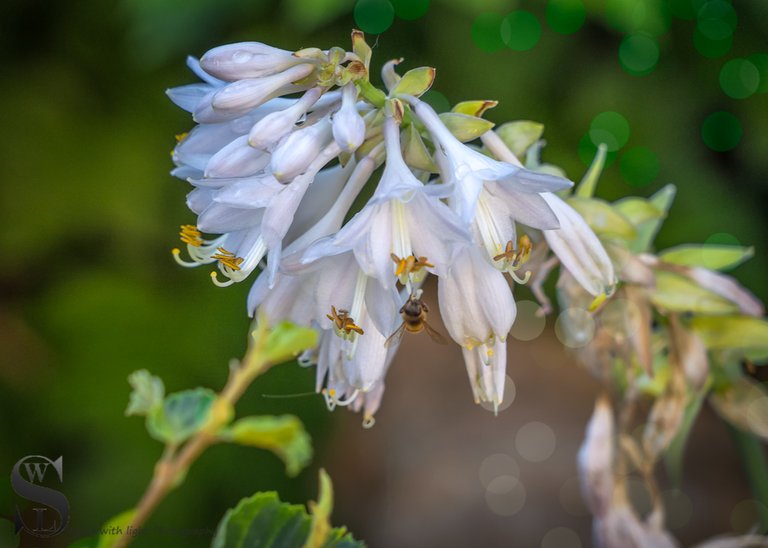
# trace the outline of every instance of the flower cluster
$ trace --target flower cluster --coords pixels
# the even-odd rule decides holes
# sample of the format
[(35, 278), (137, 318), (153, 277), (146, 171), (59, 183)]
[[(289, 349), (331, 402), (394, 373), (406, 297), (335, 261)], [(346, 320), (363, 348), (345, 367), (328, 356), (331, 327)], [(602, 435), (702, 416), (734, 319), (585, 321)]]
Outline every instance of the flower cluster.
[[(502, 402), (507, 359), (505, 340), (515, 319), (515, 303), (510, 283), (526, 283), (530, 275), (533, 247), (550, 248), (585, 290), (596, 298), (611, 293), (616, 282), (612, 264), (602, 245), (580, 215), (556, 194), (573, 186), (566, 178), (524, 167), (482, 113), (496, 102), (470, 101), (456, 105), (451, 112), (438, 114), (419, 97), (430, 88), (436, 72), (430, 67), (417, 68), (399, 76), (392, 60), (381, 69), (387, 92), (373, 87), (369, 80), (371, 50), (360, 31), (352, 33), (352, 50), (311, 48), (291, 52), (252, 42), (216, 47), (188, 65), (204, 82), (168, 90), (172, 101), (192, 114), (197, 126), (180, 139), (173, 153), (176, 175), (194, 186), (186, 203), (197, 216), (197, 224), (182, 226), (181, 239), (187, 246), (189, 261), (173, 250), (177, 261), (186, 266), (218, 263), (212, 280), (220, 286), (241, 282), (260, 269), (247, 301), (249, 314), (261, 313), (272, 322), (287, 320), (316, 328), (321, 333), (319, 347), (300, 357), (300, 364), (317, 364), (317, 390), (323, 393), (329, 406), (346, 405), (364, 412), (364, 425), (370, 425), (382, 399), (385, 375), (403, 335), (425, 331), (440, 341), (421, 291), (427, 275), (437, 275), (439, 308), (448, 334), (462, 349), (475, 400), (497, 406)], [(344, 223), (357, 196), (371, 196), (361, 210)]]

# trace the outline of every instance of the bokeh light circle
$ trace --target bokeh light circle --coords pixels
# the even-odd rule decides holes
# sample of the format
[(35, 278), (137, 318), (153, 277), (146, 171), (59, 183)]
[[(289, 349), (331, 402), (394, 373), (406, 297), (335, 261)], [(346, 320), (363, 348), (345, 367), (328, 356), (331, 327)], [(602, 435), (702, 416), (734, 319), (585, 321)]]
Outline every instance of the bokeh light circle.
[(420, 99), (429, 104), (436, 112), (440, 113), (450, 111), (451, 107), (449, 99), (442, 93), (434, 89), (430, 89), (425, 94), (420, 97)]
[(633, 186), (640, 187), (647, 185), (655, 180), (659, 172), (659, 161), (657, 155), (652, 151), (645, 147), (635, 147), (626, 151), (622, 156), (620, 160), (620, 171), (625, 180)]
[(472, 25), (471, 32), (472, 42), (480, 49), (487, 52), (495, 52), (504, 48), (504, 43), (501, 36), (501, 28), (503, 20), (502, 16), (496, 13), (486, 12), (477, 16)]
[(530, 12), (523, 10), (516, 10), (505, 16), (501, 24), (501, 38), (505, 45), (511, 49), (517, 51), (524, 51), (533, 48), (538, 42), (541, 36), (541, 26), (537, 18)]
[(741, 242), (736, 236), (730, 233), (724, 232), (717, 232), (707, 237), (704, 243), (710, 245), (717, 245), (740, 246)]
[(510, 455), (502, 453), (498, 453), (490, 455), (484, 459), (479, 468), (479, 478), (482, 485), (487, 488), (494, 479), (501, 476), (506, 476), (519, 477), (520, 473), (520, 469), (516, 460)]
[(379, 34), (385, 31), (392, 25), (394, 18), (394, 8), (389, 0), (358, 0), (354, 8), (354, 17), (356, 25), (364, 32), (374, 34)]
[(415, 20), (425, 15), (428, 10), (430, 2), (429, 0), (391, 0), (394, 7), (395, 15), (401, 19), (408, 20)]
[(702, 125), (701, 132), (702, 138), (705, 144), (711, 149), (720, 152), (728, 151), (736, 147), (739, 143), (743, 135), (743, 131), (741, 123), (735, 115), (726, 111), (721, 111), (710, 114), (705, 120)]
[(564, 527), (556, 527), (549, 530), (543, 537), (540, 546), (542, 548), (581, 548), (582, 544), (578, 534), (572, 529)]
[(525, 459), (531, 462), (541, 462), (550, 458), (554, 452), (556, 447), (556, 437), (554, 431), (547, 425), (541, 422), (534, 421), (526, 424), (520, 428), (515, 436), (515, 447), (518, 453)]
[[(580, 141), (578, 145), (578, 154), (580, 159), (585, 166), (590, 166), (596, 154), (597, 154), (598, 146), (594, 144), (588, 131)], [(617, 151), (611, 151), (606, 153), (605, 166), (607, 167), (613, 164), (617, 157)]]
[(711, 39), (704, 35), (697, 27), (694, 32), (693, 39), (694, 45), (697, 51), (703, 56), (709, 58), (717, 58), (721, 57), (729, 52), (733, 44), (733, 36), (728, 36), (722, 39)]
[(751, 499), (739, 502), (733, 509), (730, 516), (730, 522), (734, 531), (738, 533), (746, 533), (754, 529), (758, 524), (759, 517), (762, 512), (768, 512), (768, 509), (761, 502)]
[(498, 515), (503, 516), (511, 516), (517, 514), (525, 505), (527, 494), (525, 488), (518, 478), (508, 475), (495, 477), (487, 487), (485, 497), (489, 509)]
[(760, 82), (756, 91), (758, 93), (764, 93), (768, 92), (768, 53), (758, 53), (749, 56), (747, 60), (754, 64), (758, 70), (760, 78)]
[(528, 300), (523, 300), (516, 303), (517, 314), (510, 335), (514, 338), (521, 341), (529, 341), (534, 339), (541, 335), (545, 327), (546, 321), (545, 317), (541, 313), (541, 307), (538, 303)]
[(516, 386), (510, 375), (505, 375), (505, 382), (502, 402), (497, 407), (491, 402), (481, 402), (480, 405), (486, 410), (494, 413), (504, 411), (514, 402), (516, 395)]
[(650, 36), (643, 34), (637, 34), (626, 37), (619, 46), (619, 60), (621, 65), (625, 71), (633, 75), (639, 76), (648, 74), (653, 71), (658, 62), (660, 54), (659, 46), (655, 39)]
[(746, 59), (737, 58), (731, 60), (724, 64), (720, 72), (719, 80), (723, 92), (730, 97), (736, 99), (743, 99), (748, 97), (755, 93), (760, 85), (761, 76), (759, 71), (755, 64)]
[(738, 18), (735, 10), (731, 4), (723, 0), (707, 0), (700, 8), (697, 14), (697, 30), (704, 36), (713, 40), (721, 40), (731, 36), (736, 28)]
[(579, 30), (585, 22), (586, 16), (586, 11), (582, 0), (549, 0), (547, 6), (545, 15), (548, 25), (556, 32), (563, 34), (570, 34)]
[(625, 117), (616, 112), (610, 111), (606, 111), (595, 116), (590, 125), (589, 135), (594, 145), (598, 147), (601, 143), (605, 143), (608, 151), (615, 151), (623, 147), (629, 139), (630, 133), (630, 127), (628, 122)]
[(667, 527), (672, 530), (680, 529), (688, 524), (693, 514), (693, 504), (690, 498), (684, 493), (678, 489), (671, 489), (661, 493), (666, 515), (665, 523)]
[(566, 346), (570, 348), (579, 348), (584, 346), (590, 342), (594, 336), (595, 328), (595, 322), (591, 315), (585, 310), (577, 308), (568, 308), (560, 313), (555, 323), (555, 333), (559, 340)]

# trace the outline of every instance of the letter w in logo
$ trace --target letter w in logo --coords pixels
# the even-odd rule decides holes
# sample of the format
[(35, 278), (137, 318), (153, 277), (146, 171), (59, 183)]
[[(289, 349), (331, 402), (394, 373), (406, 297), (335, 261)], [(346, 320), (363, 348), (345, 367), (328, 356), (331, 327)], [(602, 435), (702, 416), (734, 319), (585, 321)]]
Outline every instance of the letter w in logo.
[(42, 482), (48, 467), (50, 463), (44, 462), (37, 462), (29, 463), (25, 462), (24, 466), (27, 472), (27, 476), (32, 483), (35, 483), (37, 477), (37, 482)]

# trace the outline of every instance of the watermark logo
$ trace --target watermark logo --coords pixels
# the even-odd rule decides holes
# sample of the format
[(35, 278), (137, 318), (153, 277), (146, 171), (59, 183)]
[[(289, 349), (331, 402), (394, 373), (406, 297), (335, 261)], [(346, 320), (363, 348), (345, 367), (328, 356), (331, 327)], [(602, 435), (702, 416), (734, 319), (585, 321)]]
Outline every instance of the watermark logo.
[(16, 533), (23, 530), (31, 535), (42, 538), (47, 538), (55, 536), (62, 532), (69, 522), (69, 502), (64, 494), (43, 484), (46, 478), (53, 478), (58, 477), (59, 482), (63, 482), (63, 457), (53, 460), (47, 457), (39, 455), (28, 455), (19, 460), (12, 469), (10, 479), (13, 490), (20, 496), (36, 504), (32, 509), (34, 513), (33, 519), (24, 519), (17, 505), (15, 517)]

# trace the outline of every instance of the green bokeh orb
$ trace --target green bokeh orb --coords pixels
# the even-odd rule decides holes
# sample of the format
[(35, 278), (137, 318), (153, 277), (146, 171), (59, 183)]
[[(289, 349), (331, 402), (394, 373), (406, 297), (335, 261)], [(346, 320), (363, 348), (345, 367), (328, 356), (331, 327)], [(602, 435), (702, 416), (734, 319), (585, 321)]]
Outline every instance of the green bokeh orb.
[(735, 10), (731, 4), (723, 0), (709, 0), (702, 5), (697, 14), (697, 30), (706, 37), (713, 40), (722, 40), (732, 35), (736, 28), (738, 19)]
[(602, 143), (606, 144), (607, 149), (610, 153), (616, 151), (625, 146), (629, 139), (630, 133), (630, 127), (628, 122), (625, 117), (616, 112), (610, 111), (606, 111), (595, 116), (590, 125), (589, 136), (595, 148)]
[(553, 31), (563, 34), (570, 34), (579, 30), (585, 22), (586, 16), (586, 11), (582, 0), (549, 0), (547, 5), (545, 17), (548, 24)]
[(726, 95), (735, 99), (743, 99), (748, 97), (755, 93), (760, 85), (761, 79), (760, 72), (754, 63), (746, 59), (737, 58), (729, 61), (722, 67), (719, 79), (721, 87)]
[(694, 32), (693, 38), (694, 46), (699, 53), (705, 57), (710, 58), (717, 58), (721, 57), (729, 52), (733, 44), (733, 36), (728, 36), (722, 39), (711, 39), (704, 35), (698, 27)]
[[(578, 154), (580, 159), (585, 166), (590, 166), (596, 155), (599, 148), (593, 142), (589, 132), (588, 132), (581, 139), (578, 146)], [(606, 155), (605, 166), (613, 164), (617, 156), (617, 152), (613, 151), (608, 151)]]
[(425, 94), (421, 96), (421, 100), (429, 104), (436, 112), (440, 113), (449, 111), (451, 108), (450, 100), (442, 93), (434, 89), (430, 89)]
[(652, 37), (642, 34), (637, 34), (626, 37), (622, 42), (619, 48), (619, 58), (621, 65), (625, 71), (633, 75), (639, 76), (648, 74), (653, 71), (658, 62), (660, 53), (658, 44)]
[(760, 80), (756, 93), (764, 93), (768, 92), (768, 53), (758, 53), (749, 56), (747, 60), (754, 64), (758, 71)]
[(719, 232), (711, 235), (705, 240), (705, 244), (714, 245), (740, 246), (741, 243), (737, 237), (732, 234), (725, 232)]
[(472, 40), (477, 47), (482, 50), (488, 52), (495, 52), (504, 48), (504, 43), (501, 36), (501, 28), (503, 17), (496, 13), (486, 12), (488, 13), (482, 13), (474, 20), (471, 31)]
[(401, 19), (408, 20), (415, 20), (425, 15), (428, 10), (430, 2), (429, 0), (391, 0), (394, 7), (395, 15)]
[(620, 171), (625, 180), (633, 186), (638, 187), (646, 186), (655, 180), (659, 172), (659, 161), (657, 155), (652, 151), (645, 147), (635, 147), (626, 151), (622, 156), (620, 160)]
[(733, 114), (726, 111), (721, 111), (710, 114), (705, 120), (702, 125), (701, 132), (702, 138), (705, 144), (711, 149), (720, 152), (728, 151), (736, 147), (739, 143), (743, 134), (743, 130), (740, 120)]
[(358, 0), (354, 8), (354, 17), (356, 25), (364, 32), (372, 34), (379, 34), (385, 31), (392, 25), (394, 18), (394, 8), (389, 0)]
[(532, 13), (523, 10), (519, 10), (509, 13), (503, 20), (501, 26), (501, 36), (504, 43), (511, 49), (517, 51), (525, 51), (534, 47), (538, 42), (541, 36), (541, 26), (538, 20)]

